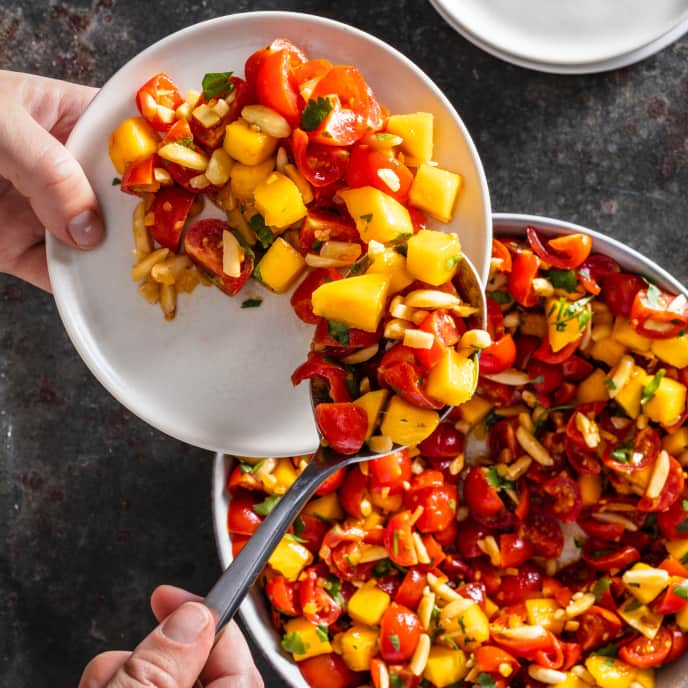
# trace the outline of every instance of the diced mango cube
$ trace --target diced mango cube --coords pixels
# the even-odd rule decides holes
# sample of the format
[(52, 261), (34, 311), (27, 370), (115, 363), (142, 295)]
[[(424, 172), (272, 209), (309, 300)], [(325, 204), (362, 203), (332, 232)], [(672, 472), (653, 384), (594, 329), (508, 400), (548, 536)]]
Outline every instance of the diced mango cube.
[(256, 165), (263, 162), (273, 154), (279, 144), (277, 139), (261, 131), (253, 130), (245, 119), (239, 118), (226, 126), (226, 131), (223, 146), (226, 153), (232, 158), (245, 165)]
[(680, 369), (688, 366), (688, 333), (681, 336), (668, 339), (658, 339), (652, 341), (651, 350), (656, 356), (670, 365)]
[(592, 506), (598, 502), (602, 493), (602, 482), (599, 474), (595, 475), (581, 475), (578, 480), (583, 506)]
[(439, 423), (439, 414), (435, 411), (414, 406), (405, 401), (395, 394), (390, 401), (381, 424), (381, 433), (390, 437), (393, 442), (402, 445), (410, 445), (417, 444), (430, 435), (435, 429)]
[(294, 482), (299, 475), (290, 458), (279, 458), (271, 475), (275, 478), (275, 483), (272, 491), (276, 494), (284, 494)]
[(379, 274), (367, 274), (324, 283), (312, 293), (313, 310), (316, 315), (348, 325), (369, 332), (376, 332), (386, 306), (390, 280), (389, 275)]
[(258, 264), (258, 273), (263, 284), (276, 293), (282, 293), (288, 290), (295, 281), (306, 269), (306, 264), (302, 255), (281, 237), (277, 237)]
[(665, 546), (670, 555), (679, 562), (684, 563), (684, 559), (688, 558), (688, 539), (677, 539), (673, 540), (668, 540), (665, 542)]
[(362, 240), (366, 243), (375, 240), (381, 243), (387, 243), (404, 236), (409, 236), (413, 234), (413, 225), (408, 211), (403, 205), (387, 194), (371, 186), (366, 186), (357, 188), (346, 189), (338, 193), (344, 201), (348, 211), (355, 223)]
[(349, 600), (347, 610), (352, 619), (356, 622), (370, 626), (378, 625), (385, 611), (388, 607), (391, 601), (389, 594), (379, 588), (373, 583), (364, 585), (357, 590)]
[(369, 669), (371, 660), (377, 652), (377, 644), (378, 632), (370, 627), (355, 624), (343, 634), (340, 640), (342, 658), (351, 671), (365, 671)]
[(626, 347), (622, 343), (611, 337), (607, 337), (594, 342), (589, 355), (594, 359), (606, 363), (612, 367), (616, 366), (626, 352)]
[(309, 550), (301, 544), (291, 539), (286, 539), (284, 536), (280, 541), (267, 562), (274, 569), (283, 575), (290, 581), (295, 581), (303, 569), (312, 562), (313, 556)]
[(448, 222), (452, 219), (454, 206), (463, 182), (462, 177), (456, 173), (423, 163), (418, 168), (409, 192), (409, 203), (413, 206), (422, 210), (442, 222)]
[(471, 399), (459, 406), (459, 412), (463, 421), (467, 423), (471, 426), (475, 425), (483, 419), (490, 411), (494, 407), (491, 402), (475, 394)]
[(675, 618), (678, 626), (684, 633), (688, 633), (688, 605), (677, 612)]
[(595, 680), (596, 684), (601, 688), (629, 688), (636, 675), (636, 669), (621, 660), (600, 655), (593, 654), (589, 656), (585, 663), (586, 667)]
[(670, 582), (668, 572), (663, 569), (654, 568), (642, 562), (638, 562), (623, 574), (622, 579), (628, 591), (638, 600), (643, 604), (647, 604), (656, 598)]
[(645, 412), (651, 420), (666, 426), (671, 425), (676, 422), (683, 412), (686, 405), (686, 386), (680, 382), (664, 376), (661, 380), (657, 389), (653, 397), (645, 403), (644, 408)]
[(432, 159), (433, 151), (433, 135), (434, 117), (431, 113), (423, 112), (417, 112), (409, 114), (391, 115), (387, 120), (386, 130), (390, 133), (400, 136), (403, 140), (401, 150), (421, 162), (426, 162)]
[(653, 668), (642, 668), (637, 670), (635, 678), (635, 682), (639, 684), (644, 688), (654, 688), (655, 684), (655, 672)]
[(304, 513), (318, 517), (325, 521), (333, 521), (343, 519), (345, 515), (340, 503), (336, 492), (316, 499), (308, 503), (303, 510)]
[(389, 392), (385, 389), (381, 389), (368, 392), (353, 402), (365, 410), (368, 416), (368, 428), (366, 438), (367, 439), (372, 435), (383, 407), (387, 399)]
[(553, 352), (558, 352), (570, 343), (579, 340), (591, 316), (591, 308), (589, 302), (583, 302), (582, 300), (570, 301), (563, 297), (558, 298), (547, 298), (545, 306), (545, 312), (547, 320), (549, 342)]
[(303, 218), (308, 213), (300, 192), (295, 183), (286, 176), (278, 172), (274, 172), (254, 189), (254, 198), (256, 209), (262, 214), (267, 225), (279, 229), (283, 229)]
[(639, 352), (649, 352), (652, 343), (652, 340), (637, 333), (631, 325), (628, 319), (618, 316), (615, 320), (612, 332), (612, 336), (620, 343), (634, 351)]
[(638, 604), (638, 600), (634, 599), (630, 599), (619, 607), (617, 611), (619, 615), (627, 624), (649, 639), (653, 639), (662, 625), (663, 615), (655, 613), (646, 604)]
[(252, 200), (255, 189), (264, 181), (269, 177), (273, 170), (275, 162), (273, 158), (268, 159), (256, 165), (247, 165), (239, 163), (233, 165), (230, 174), (230, 188), (235, 197), (241, 200)]
[(123, 174), (128, 164), (147, 157), (156, 152), (159, 141), (157, 134), (143, 117), (126, 118), (110, 136), (109, 145), (109, 154), (112, 162), (119, 174)]
[(470, 399), (476, 388), (478, 375), (477, 366), (474, 359), (458, 352), (452, 348), (447, 348), (439, 361), (429, 372), (426, 387), (427, 394), (445, 404), (453, 406), (459, 406)]
[(575, 674), (570, 672), (567, 672), (565, 680), (561, 682), (554, 684), (553, 688), (591, 688), (589, 684), (584, 681)]
[(438, 286), (451, 280), (455, 275), (458, 263), (462, 258), (460, 241), (458, 235), (451, 233), (422, 229), (408, 240), (406, 267), (410, 275), (433, 286)]
[(665, 435), (662, 441), (662, 447), (670, 454), (674, 456), (678, 456), (688, 448), (688, 427), (684, 426), (672, 433)]
[(539, 625), (548, 630), (556, 634), (560, 634), (564, 626), (565, 618), (555, 618), (554, 613), (561, 608), (557, 601), (551, 598), (532, 598), (525, 601), (528, 619), (528, 623), (535, 626)]
[(402, 255), (392, 248), (386, 248), (373, 254), (371, 263), (366, 272), (367, 274), (376, 273), (385, 274), (390, 276), (390, 280), (389, 295), (399, 292), (414, 281), (414, 277), (410, 275), (406, 267), (406, 258)]
[(614, 397), (615, 401), (621, 405), (628, 415), (632, 418), (637, 418), (640, 412), (640, 405), (643, 389), (652, 379), (641, 367), (634, 366), (630, 379)]
[(332, 646), (328, 639), (323, 639), (322, 633), (319, 634), (317, 625), (309, 621), (303, 617), (296, 617), (288, 621), (284, 626), (285, 636), (289, 634), (296, 634), (304, 649), (303, 653), (293, 652), (293, 658), (297, 662), (308, 658), (332, 652)]
[(466, 663), (466, 656), (463, 651), (446, 647), (439, 645), (432, 645), (429, 652), (429, 656), (423, 674), (424, 678), (438, 688), (444, 688), (452, 684), (457, 683), (467, 674), (468, 670)]
[(389, 494), (385, 491), (380, 491), (372, 490), (370, 493), (370, 501), (375, 508), (385, 513), (392, 513), (398, 511), (402, 508), (403, 498), (401, 494)]
[(461, 600), (461, 606), (457, 611), (447, 615), (444, 610), (453, 609), (448, 604), (440, 614), (440, 626), (447, 631), (447, 635), (464, 650), (469, 651), (488, 640), (490, 636), (489, 620), (487, 616), (477, 603), (467, 600), (465, 605)]
[(595, 369), (587, 378), (580, 382), (576, 394), (577, 401), (581, 404), (598, 401), (607, 401), (609, 397), (609, 388), (605, 385), (606, 375), (601, 369)]

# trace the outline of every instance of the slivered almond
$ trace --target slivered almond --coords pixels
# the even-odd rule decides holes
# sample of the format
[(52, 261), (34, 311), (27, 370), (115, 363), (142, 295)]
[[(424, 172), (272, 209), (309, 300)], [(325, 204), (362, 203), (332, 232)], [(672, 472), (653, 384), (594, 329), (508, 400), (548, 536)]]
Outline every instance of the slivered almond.
[(463, 334), (460, 341), (460, 348), (467, 348), (481, 350), (487, 348), (493, 343), (490, 335), (487, 331), (479, 329), (471, 329)]
[(431, 624), (432, 614), (435, 604), (436, 595), (428, 589), (423, 592), (424, 593), (418, 606), (417, 613), (420, 620), (421, 624), (425, 630), (429, 630)]
[(629, 381), (634, 367), (634, 361), (630, 356), (626, 355), (621, 358), (621, 359), (614, 370), (611, 380), (612, 384), (609, 385), (609, 394), (610, 398), (614, 398)]
[(634, 569), (628, 570), (623, 574), (622, 579), (625, 584), (629, 586), (644, 585), (644, 584), (663, 585), (668, 583), (670, 578), (669, 574), (666, 570), (657, 568), (649, 568), (647, 569)]
[(393, 442), (390, 436), (386, 435), (374, 435), (369, 438), (368, 443), (369, 449), (375, 454), (385, 454), (391, 451), (393, 447)]
[(412, 535), (414, 547), (416, 551), (417, 557), (420, 564), (429, 564), (431, 560), (424, 544), (419, 533), (415, 532)]
[(477, 540), (477, 545), (490, 559), (493, 566), (497, 567), (501, 567), (501, 555), (499, 547), (494, 536), (489, 535), (481, 539)]
[(414, 308), (427, 308), (431, 309), (442, 308), (447, 308), (453, 306), (457, 306), (461, 304), (460, 299), (456, 296), (439, 290), (419, 289), (411, 292), (407, 295), (404, 301), (405, 305)]
[(291, 127), (285, 118), (273, 109), (263, 105), (246, 105), (241, 112), (242, 118), (250, 124), (257, 126), (263, 132), (275, 138), (287, 138), (291, 133)]
[(207, 169), (209, 160), (207, 156), (201, 153), (176, 142), (172, 142), (164, 145), (158, 151), (159, 157), (176, 163), (186, 168), (203, 172)]
[(385, 338), (392, 339), (403, 339), (405, 332), (409, 329), (409, 325), (408, 321), (397, 319), (392, 319), (386, 324), (383, 335)]
[(567, 674), (557, 670), (546, 668), (533, 663), (528, 666), (528, 675), (535, 680), (545, 684), (552, 685), (564, 682), (567, 678)]
[(655, 499), (659, 497), (663, 489), (668, 477), (670, 468), (670, 459), (668, 454), (665, 450), (661, 450), (657, 458), (644, 495), (649, 499)]
[(393, 192), (397, 192), (401, 187), (401, 183), (399, 177), (396, 172), (390, 168), (381, 168), (377, 170), (377, 177)]
[(365, 545), (361, 548), (360, 563), (367, 563), (384, 559), (388, 557), (388, 553), (386, 549), (379, 545)]
[(542, 626), (536, 625), (522, 625), (512, 628), (504, 628), (500, 629), (499, 634), (511, 639), (520, 640), (532, 640), (542, 638), (547, 635), (547, 631)]
[(202, 126), (207, 129), (211, 128), (220, 123), (221, 119), (220, 115), (212, 108), (207, 104), (204, 103), (195, 108), (192, 112), (192, 117)]
[(530, 379), (527, 373), (512, 368), (499, 373), (488, 375), (482, 376), (493, 381), (510, 386), (522, 386), (529, 383)]
[(403, 345), (407, 346), (411, 348), (428, 350), (432, 348), (435, 342), (435, 338), (432, 333), (414, 329), (408, 329), (404, 332), (403, 341)]
[(348, 264), (353, 264), (361, 256), (361, 248), (359, 244), (349, 242), (329, 240), (323, 243), (319, 256), (327, 258), (331, 258), (344, 261)]
[(616, 513), (608, 512), (594, 512), (591, 517), (600, 522), (607, 523), (618, 524), (622, 525), (627, 530), (634, 532), (638, 531), (638, 527), (629, 519)]
[(376, 355), (379, 349), (379, 345), (375, 344), (356, 351), (341, 359), (343, 363), (350, 365), (361, 363), (371, 359), (372, 357)]
[(516, 437), (520, 445), (528, 455), (543, 466), (552, 466), (554, 462), (548, 451), (543, 446), (535, 437), (522, 426), (519, 426), (516, 431)]
[(600, 443), (600, 437), (599, 428), (596, 422), (590, 419), (584, 414), (580, 412), (576, 412), (575, 419), (575, 423), (576, 427), (581, 433), (587, 446), (592, 449), (596, 448)]
[(591, 593), (586, 593), (577, 599), (573, 599), (565, 609), (565, 613), (568, 618), (573, 618), (582, 614), (595, 604), (595, 595)]
[(552, 283), (548, 280), (544, 278), (534, 278), (532, 281), (533, 291), (539, 296), (548, 297), (553, 295), (554, 289)]
[(416, 648), (411, 658), (409, 665), (411, 672), (414, 676), (419, 676), (423, 673), (428, 661), (431, 644), (431, 640), (428, 634), (422, 633), (418, 639)]
[(240, 276), (241, 272), (241, 264), (243, 260), (243, 250), (235, 236), (227, 230), (223, 230), (223, 272), (230, 277), (236, 278)]

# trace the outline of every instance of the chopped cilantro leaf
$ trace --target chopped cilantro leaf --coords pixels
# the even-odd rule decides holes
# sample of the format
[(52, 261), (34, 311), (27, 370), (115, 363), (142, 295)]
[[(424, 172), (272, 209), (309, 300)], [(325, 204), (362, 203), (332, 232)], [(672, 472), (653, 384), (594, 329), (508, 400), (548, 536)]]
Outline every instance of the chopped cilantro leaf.
[(436, 624), (439, 620), (440, 614), (440, 610), (438, 606), (433, 604), (433, 608), (431, 614), (431, 621)]
[(602, 577), (596, 581), (591, 590), (592, 594), (594, 594), (596, 602), (600, 602), (601, 599), (606, 592), (609, 588), (612, 582), (610, 578), (606, 577)]
[(476, 684), (483, 688), (496, 688), (496, 683), (490, 674), (483, 672), (478, 675), (476, 679)]
[(609, 378), (611, 379), (606, 379), (602, 382), (608, 389), (612, 391), (616, 390), (616, 385), (613, 379)]
[(612, 643), (608, 644), (595, 650), (594, 654), (600, 655), (608, 657), (613, 658), (618, 656), (618, 647)]
[(458, 623), (460, 627), (462, 634), (465, 636), (467, 632), (464, 620), (463, 615), (460, 615), (457, 620)]
[(626, 612), (630, 612), (635, 611), (641, 607), (641, 602), (636, 599), (634, 599), (629, 602), (624, 608), (625, 613)]
[(319, 251), (322, 247), (324, 242), (320, 240), (314, 240), (312, 243), (312, 251), (315, 252)]
[(178, 139), (174, 142), (188, 148), (196, 150), (193, 142), (193, 136), (190, 135), (185, 137)]
[(502, 477), (494, 465), (487, 470), (486, 479), (489, 486), (498, 489), (514, 489), (516, 484)]
[(489, 413), (485, 416), (484, 421), (485, 426), (488, 431), (500, 420), (500, 417), (496, 414), (495, 409), (491, 409)]
[(610, 453), (611, 458), (618, 462), (626, 464), (630, 463), (630, 460), (633, 454), (633, 437), (616, 446), (616, 448)]
[(254, 512), (260, 515), (267, 516), (275, 507), (281, 499), (281, 495), (270, 495), (262, 502), (253, 505)]
[(445, 269), (449, 271), (453, 269), (457, 265), (461, 258), (461, 254), (459, 254), (450, 257), (445, 260)]
[(396, 245), (394, 248), (395, 252), (405, 257), (407, 256), (408, 248), (406, 245)]
[(262, 466), (266, 459), (262, 459), (255, 464), (240, 463), (240, 469), (242, 474), (248, 473), (252, 473), (258, 470)]
[(678, 585), (673, 589), (673, 593), (682, 599), (688, 601), (688, 580), (684, 580), (683, 582)]
[(233, 72), (220, 72), (218, 73), (206, 73), (203, 78), (202, 82), (203, 96), (208, 100), (218, 97), (225, 97), (234, 91), (234, 85), (230, 80)]
[(332, 105), (328, 97), (319, 97), (315, 100), (310, 98), (303, 111), (301, 119), (301, 128), (305, 131), (312, 131), (316, 130), (332, 110)]
[(666, 373), (666, 369), (661, 368), (657, 372), (649, 383), (643, 387), (640, 402), (642, 406), (653, 399), (661, 383), (662, 379)]
[(560, 298), (558, 302), (553, 304), (548, 315), (556, 315), (554, 324), (557, 331), (562, 332), (566, 330), (569, 322), (576, 320), (578, 324), (579, 331), (583, 331), (592, 317), (592, 311), (587, 306), (594, 296), (590, 295), (574, 301), (570, 302), (564, 297)]
[(399, 636), (395, 634), (387, 636), (388, 640), (394, 649), (395, 651), (399, 652), (400, 648), (400, 643)]
[(389, 672), (390, 688), (404, 688), (404, 679), (399, 675), (393, 672)]
[(575, 292), (577, 288), (577, 280), (575, 270), (567, 270), (551, 269), (544, 274), (551, 283), (554, 288), (562, 289), (568, 292)]
[(682, 533), (682, 534), (688, 532), (688, 519), (686, 519), (676, 527), (677, 532)]
[(256, 213), (249, 219), (249, 224), (256, 234), (263, 248), (265, 249), (269, 248), (276, 238), (273, 232), (265, 223), (264, 219), (260, 214)]
[(294, 632), (286, 633), (281, 640), (281, 646), (286, 651), (293, 654), (305, 654), (308, 644), (304, 643), (299, 632), (295, 631)]
[(349, 346), (349, 328), (346, 324), (328, 319), (328, 332), (329, 336), (342, 346)]
[(360, 218), (361, 219), (368, 223), (372, 221), (373, 217), (373, 213), (366, 213), (368, 214), (361, 215)]
[(330, 595), (335, 602), (340, 605), (343, 605), (344, 601), (340, 593), (341, 583), (339, 579), (334, 576), (328, 578), (323, 587)]
[(373, 576), (377, 578), (381, 578), (387, 575), (392, 569), (392, 565), (390, 559), (384, 558), (386, 559), (382, 559), (376, 563), (372, 571)]
[(112, 186), (116, 186), (121, 185), (121, 179), (117, 177), (114, 177), (112, 181)]
[(262, 298), (250, 298), (245, 300), (241, 304), (241, 308), (244, 309), (251, 308), (255, 308), (259, 307), (262, 303)]
[(648, 282), (647, 293), (647, 298), (649, 305), (653, 308), (657, 309), (660, 307), (659, 300), (662, 292), (657, 286), (653, 284)]
[(499, 291), (492, 291), (487, 294), (487, 298), (489, 298), (495, 301), (501, 305), (505, 305), (511, 303), (512, 297), (507, 292)]
[(321, 621), (316, 628), (316, 634), (319, 639), (324, 643), (329, 641), (328, 625)]
[(286, 540), (295, 542), (299, 543), (303, 543), (307, 542), (306, 540), (294, 534), (290, 533), (285, 533), (284, 537)]
[(297, 537), (300, 537), (303, 533), (305, 529), (305, 523), (300, 515), (295, 520), (293, 526), (294, 532)]

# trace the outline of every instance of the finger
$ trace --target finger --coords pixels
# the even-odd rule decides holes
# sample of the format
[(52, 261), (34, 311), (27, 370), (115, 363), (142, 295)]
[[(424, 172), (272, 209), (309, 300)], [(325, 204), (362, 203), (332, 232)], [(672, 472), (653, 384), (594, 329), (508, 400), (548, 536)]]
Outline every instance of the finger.
[(78, 688), (104, 688), (113, 677), (122, 664), (127, 660), (131, 653), (128, 651), (110, 651), (101, 654), (92, 659), (83, 671)]
[(15, 276), (40, 288), (47, 292), (51, 292), (51, 287), (48, 274), (47, 260), (45, 243), (41, 241), (26, 250), (17, 258), (12, 272)]
[(206, 662), (214, 641), (215, 633), (215, 622), (209, 609), (198, 602), (186, 602), (166, 618), (162, 624), (146, 637), (127, 659), (108, 684), (106, 688), (139, 688), (144, 685), (150, 688), (191, 688)]
[[(210, 685), (214, 682), (224, 678), (234, 678), (238, 681), (237, 686), (263, 685), (255, 666), (248, 645), (236, 623), (232, 621), (219, 633), (214, 647), (201, 675), (201, 680), (204, 686)], [(256, 684), (256, 677), (261, 682)]]
[(96, 197), (82, 169), (76, 160), (63, 145), (42, 127), (21, 107), (10, 105), (10, 112), (0, 120), (0, 176), (7, 178), (22, 195), (27, 197), (36, 215), (45, 228), (65, 243), (83, 248), (93, 248), (101, 241), (104, 233), (102, 221), (99, 216)]
[(264, 684), (262, 678), (255, 667), (254, 668), (250, 675), (242, 676), (237, 675), (233, 676), (223, 677), (208, 684), (204, 684), (202, 688), (263, 688)]
[(201, 601), (202, 598), (181, 588), (168, 585), (161, 585), (154, 590), (151, 596), (151, 608), (156, 618), (159, 622), (164, 619), (185, 602), (190, 601)]

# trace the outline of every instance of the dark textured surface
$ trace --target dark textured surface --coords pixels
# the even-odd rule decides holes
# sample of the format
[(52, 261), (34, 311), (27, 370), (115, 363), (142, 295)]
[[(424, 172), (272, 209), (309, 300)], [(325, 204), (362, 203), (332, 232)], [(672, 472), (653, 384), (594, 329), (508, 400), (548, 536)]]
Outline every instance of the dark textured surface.
[[(162, 436), (128, 413), (102, 389), (83, 365), (65, 335), (50, 296), (0, 274), (0, 686), (74, 686), (87, 659), (104, 649), (133, 647), (153, 625), (146, 601), (154, 585), (168, 581), (203, 593), (219, 572), (211, 534), (209, 495), (210, 455)], [(476, 49), (449, 28), (423, 0), (375, 3), (353, 1), (340, 8), (329, 2), (149, 2), (106, 0), (64, 3), (4, 0), (0, 9), (0, 67), (101, 85), (122, 63), (159, 38), (189, 24), (226, 13), (256, 9), (291, 9), (321, 14), (353, 24), (390, 42), (422, 67), (450, 97), (473, 134), (484, 161), (495, 210), (538, 213), (581, 223), (612, 235), (652, 257), (685, 282), (688, 278), (684, 223), (688, 208), (688, 38), (634, 67), (602, 75), (571, 78), (543, 75), (506, 65)], [(267, 685), (279, 684), (266, 673)]]

